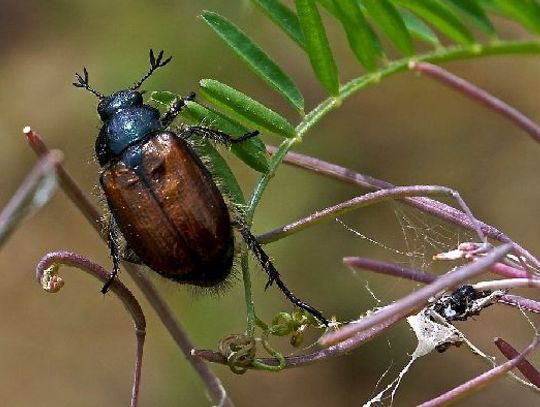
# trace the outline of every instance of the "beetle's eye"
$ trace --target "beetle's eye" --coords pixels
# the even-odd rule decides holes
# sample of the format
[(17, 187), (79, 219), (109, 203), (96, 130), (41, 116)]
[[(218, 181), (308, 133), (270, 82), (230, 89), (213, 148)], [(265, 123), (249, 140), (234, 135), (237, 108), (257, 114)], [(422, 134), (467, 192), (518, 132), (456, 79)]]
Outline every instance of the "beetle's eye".
[(102, 121), (105, 121), (109, 119), (112, 113), (110, 110), (110, 100), (111, 96), (110, 96), (101, 100), (98, 105), (97, 110), (100, 117)]

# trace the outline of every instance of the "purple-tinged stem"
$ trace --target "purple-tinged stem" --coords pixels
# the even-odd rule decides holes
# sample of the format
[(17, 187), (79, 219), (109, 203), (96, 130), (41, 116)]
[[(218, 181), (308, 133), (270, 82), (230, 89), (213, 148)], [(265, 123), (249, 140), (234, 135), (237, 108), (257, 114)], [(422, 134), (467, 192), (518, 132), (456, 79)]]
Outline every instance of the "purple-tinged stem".
[(409, 68), (426, 75), (454, 89), (475, 101), (480, 103), (511, 121), (516, 125), (528, 133), (535, 141), (540, 142), (540, 127), (534, 122), (515, 108), (484, 90), (477, 86), (453, 74), (439, 66), (424, 62), (411, 62)]
[(512, 248), (512, 244), (504, 244), (492, 250), (485, 256), (477, 260), (439, 278), (430, 284), (404, 297), (374, 313), (358, 321), (351, 323), (339, 330), (326, 334), (319, 339), (319, 343), (323, 346), (330, 346), (354, 336), (376, 325), (383, 323), (390, 317), (403, 317), (410, 314), (412, 309), (417, 309), (425, 304), (429, 298), (450, 287), (454, 287), (467, 280), (483, 272), (492, 264), (510, 252)]
[(502, 263), (496, 263), (490, 267), (490, 271), (501, 276), (511, 278), (528, 278), (532, 276), (525, 271)]
[(477, 234), (480, 241), (484, 241), (485, 237), (480, 227), (478, 222), (473, 216), (469, 208), (457, 192), (447, 187), (432, 185), (415, 185), (411, 186), (402, 186), (379, 190), (365, 194), (326, 208), (286, 225), (277, 228), (261, 236), (262, 241), (266, 243), (276, 240), (298, 232), (316, 224), (326, 219), (342, 215), (353, 210), (389, 200), (395, 200), (413, 196), (428, 195), (439, 195), (443, 194), (453, 196), (462, 208), (464, 212), (469, 219), (473, 229)]
[(349, 267), (355, 269), (361, 268), (392, 276), (403, 278), (428, 284), (436, 280), (438, 277), (432, 274), (411, 268), (406, 267), (393, 263), (376, 260), (360, 257), (343, 257), (343, 263)]
[(472, 285), (477, 290), (501, 290), (513, 288), (540, 288), (540, 278), (515, 278), (513, 279), (502, 279), (479, 282)]
[(540, 302), (519, 296), (507, 294), (501, 297), (498, 301), (500, 303), (522, 309), (531, 312), (536, 313), (540, 313)]
[(472, 394), (473, 392), (477, 391), (489, 383), (501, 377), (521, 363), (529, 353), (533, 351), (537, 346), (539, 342), (539, 336), (535, 335), (534, 339), (523, 352), (516, 357), (470, 380), (440, 396), (419, 405), (419, 407), (432, 407), (444, 405), (448, 405), (457, 400)]
[[(534, 385), (540, 389), (540, 372), (529, 362), (524, 358), (521, 362), (516, 365), (517, 368), (523, 375), (526, 378)], [(496, 338), (494, 342), (497, 347), (504, 356), (509, 360), (515, 359), (519, 356), (519, 352), (512, 346), (507, 342), (501, 338)]]
[[(394, 184), (359, 173), (347, 168), (312, 157), (297, 153), (288, 152), (284, 159), (285, 163), (318, 173), (341, 181), (364, 187), (371, 190), (395, 188)], [(420, 210), (469, 230), (474, 230), (474, 226), (471, 222), (471, 219), (462, 212), (446, 204), (427, 198), (404, 198), (401, 201)], [(507, 236), (496, 228), (481, 221), (477, 220), (484, 234), (490, 238), (505, 243), (512, 243), (516, 253), (528, 259), (536, 268), (540, 269), (540, 261), (520, 245), (514, 242)], [(262, 234), (256, 238), (262, 243), (267, 243), (267, 234)], [(271, 154), (276, 152), (277, 148), (273, 146), (267, 146), (267, 151)]]
[[(61, 188), (72, 202), (76, 205), (91, 225), (98, 233), (102, 234), (100, 223), (101, 215), (100, 211), (89, 201), (85, 194), (71, 176), (65, 169), (59, 161), (55, 166)], [(48, 154), (50, 151), (39, 134), (35, 132), (28, 126), (23, 129), (23, 131), (29, 145), (39, 158)]]
[(62, 154), (58, 151), (52, 151), (42, 157), (29, 173), (3, 210), (0, 214), (0, 249), (18, 225), (35, 207), (44, 205), (50, 196), (42, 196), (38, 198), (36, 195), (43, 191), (42, 183), (54, 166), (60, 162), (62, 158)]
[[(36, 276), (38, 281), (43, 288), (50, 292), (57, 292), (63, 284), (57, 274), (56, 269), (59, 264), (71, 266), (86, 272), (104, 283), (108, 280), (109, 274), (104, 268), (77, 254), (70, 252), (61, 251), (49, 253), (42, 258), (36, 267)], [(141, 307), (136, 299), (126, 286), (116, 279), (111, 286), (111, 292), (119, 298), (133, 320), (136, 335), (137, 347), (133, 376), (131, 402), (131, 407), (136, 407), (138, 403), (143, 352), (144, 343), (146, 331), (146, 322), (144, 314)], [(55, 282), (52, 290), (46, 282), (50, 282), (53, 277)]]

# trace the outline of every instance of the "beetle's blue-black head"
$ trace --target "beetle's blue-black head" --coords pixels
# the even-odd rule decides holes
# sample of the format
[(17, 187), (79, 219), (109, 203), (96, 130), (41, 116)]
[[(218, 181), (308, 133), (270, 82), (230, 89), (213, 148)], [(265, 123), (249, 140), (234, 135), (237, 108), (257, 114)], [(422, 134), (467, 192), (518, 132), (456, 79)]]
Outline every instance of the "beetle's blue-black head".
[(85, 67), (82, 75), (76, 74), (77, 81), (72, 85), (88, 90), (100, 99), (97, 110), (103, 124), (95, 144), (95, 152), (100, 165), (104, 166), (119, 157), (126, 148), (140, 141), (152, 133), (162, 128), (158, 110), (143, 103), (142, 93), (137, 90), (148, 77), (157, 69), (167, 64), (173, 57), (163, 60), (163, 51), (160, 52), (156, 58), (152, 50), (150, 50), (150, 68), (146, 74), (129, 89), (118, 91), (108, 96), (104, 95), (91, 87), (88, 82), (88, 73)]
[(95, 150), (98, 161), (102, 167), (121, 155), (130, 146), (144, 139), (150, 134), (161, 129), (162, 125), (160, 119), (159, 111), (153, 107), (143, 104), (141, 92), (129, 89), (116, 92), (109, 96), (101, 100), (98, 106), (98, 112), (103, 122), (103, 124), (95, 144)]
[(103, 122), (107, 121), (116, 113), (120, 110), (123, 109), (143, 106), (143, 99), (140, 91), (128, 89), (115, 92), (109, 96), (101, 99), (97, 107), (98, 114)]

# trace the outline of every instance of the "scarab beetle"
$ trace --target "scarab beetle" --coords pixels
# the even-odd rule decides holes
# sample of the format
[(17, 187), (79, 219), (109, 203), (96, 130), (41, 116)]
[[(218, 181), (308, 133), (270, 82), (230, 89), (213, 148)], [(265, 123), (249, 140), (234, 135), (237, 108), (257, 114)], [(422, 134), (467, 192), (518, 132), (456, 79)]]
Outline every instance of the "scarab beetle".
[[(211, 174), (189, 143), (193, 136), (204, 137), (226, 145), (242, 142), (259, 134), (257, 130), (236, 138), (210, 127), (190, 126), (176, 132), (167, 129), (188, 101), (195, 99), (195, 93), (180, 99), (161, 117), (157, 109), (144, 103), (139, 87), (158, 69), (169, 63), (172, 57), (163, 60), (163, 50), (156, 57), (150, 49), (150, 67), (146, 74), (129, 89), (121, 90), (106, 96), (89, 86), (87, 69), (83, 69), (83, 75), (77, 74), (73, 85), (88, 90), (99, 99), (97, 110), (103, 124), (95, 143), (95, 154), (102, 169), (100, 181), (111, 215), (108, 227), (113, 270), (102, 291), (106, 291), (118, 274), (120, 259), (145, 265), (165, 277), (180, 283), (206, 287), (216, 286), (230, 275), (234, 257), (234, 228), (238, 231), (269, 277), (266, 287), (275, 283), (293, 304), (307, 311), (328, 326), (327, 321), (318, 310), (299, 299), (286, 287), (268, 256), (239, 216), (233, 216)], [(121, 255), (118, 242), (119, 231), (127, 244)]]

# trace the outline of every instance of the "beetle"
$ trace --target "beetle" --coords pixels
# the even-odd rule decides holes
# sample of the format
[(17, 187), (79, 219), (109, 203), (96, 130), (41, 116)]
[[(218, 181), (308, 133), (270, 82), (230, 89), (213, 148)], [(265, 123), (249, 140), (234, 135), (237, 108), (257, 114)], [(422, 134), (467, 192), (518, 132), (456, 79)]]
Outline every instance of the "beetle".
[[(105, 95), (90, 86), (87, 69), (83, 67), (83, 75), (76, 73), (74, 86), (85, 89), (100, 99), (96, 110), (103, 124), (95, 142), (95, 153), (101, 169), (100, 182), (111, 214), (108, 226), (108, 240), (114, 269), (101, 291), (105, 293), (119, 273), (120, 260), (146, 265), (159, 274), (178, 283), (206, 287), (214, 287), (225, 281), (231, 272), (235, 255), (234, 230), (238, 231), (268, 276), (267, 288), (274, 283), (294, 305), (307, 311), (328, 327), (329, 322), (318, 310), (295, 296), (281, 280), (280, 274), (240, 216), (231, 216), (232, 212), (208, 169), (190, 144), (192, 136), (203, 137), (228, 146), (256, 137), (260, 132), (253, 131), (236, 138), (210, 127), (191, 126), (174, 133), (169, 127), (188, 101), (194, 100), (195, 94), (180, 98), (161, 117), (157, 109), (144, 103), (140, 87), (156, 70), (168, 64), (173, 57), (163, 59), (163, 50), (156, 56), (150, 49), (150, 68), (132, 87)], [(126, 244), (122, 254), (119, 242), (120, 233)]]

